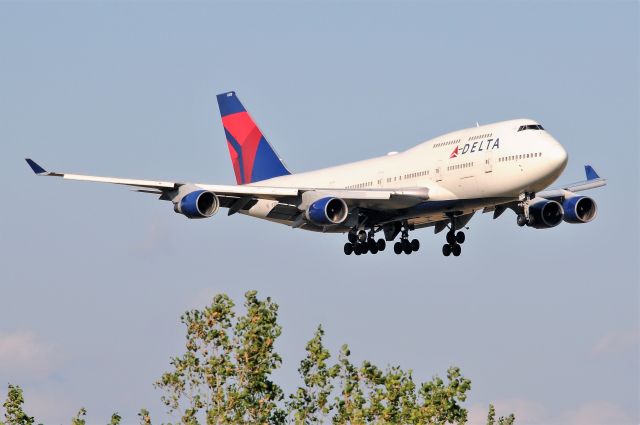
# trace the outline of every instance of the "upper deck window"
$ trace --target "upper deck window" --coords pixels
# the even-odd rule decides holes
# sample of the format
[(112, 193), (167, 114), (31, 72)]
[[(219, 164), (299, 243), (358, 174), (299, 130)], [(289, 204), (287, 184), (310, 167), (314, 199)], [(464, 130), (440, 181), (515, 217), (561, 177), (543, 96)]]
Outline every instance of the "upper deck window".
[(544, 129), (541, 125), (535, 124), (531, 125), (521, 125), (517, 131), (530, 130), (544, 130)]

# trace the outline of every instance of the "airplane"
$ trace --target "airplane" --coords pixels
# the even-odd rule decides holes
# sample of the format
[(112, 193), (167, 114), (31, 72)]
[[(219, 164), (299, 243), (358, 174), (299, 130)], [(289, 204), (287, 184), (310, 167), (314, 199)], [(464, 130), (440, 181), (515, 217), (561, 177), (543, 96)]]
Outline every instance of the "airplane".
[[(436, 234), (448, 229), (442, 251), (444, 256), (459, 256), (466, 237), (463, 231), (476, 211), (492, 212), (495, 220), (508, 209), (515, 212), (517, 225), (540, 229), (552, 228), (562, 223), (588, 223), (597, 216), (597, 206), (594, 200), (577, 192), (604, 186), (607, 182), (589, 165), (585, 165), (586, 180), (552, 189), (545, 189), (563, 173), (569, 157), (562, 145), (537, 122), (530, 119), (517, 119), (473, 127), (441, 135), (402, 152), (390, 152), (385, 156), (307, 172), (292, 173), (264, 136), (235, 93), (231, 91), (216, 96), (237, 185), (223, 185), (116, 178), (53, 172), (47, 171), (31, 159), (25, 159), (35, 174), (74, 180), (117, 184), (133, 187), (135, 191), (159, 195), (160, 200), (171, 201), (175, 212), (191, 219), (209, 218), (222, 208), (228, 208), (228, 215), (239, 213), (300, 229), (329, 233), (348, 233), (343, 249), (346, 255), (377, 254), (400, 235), (393, 248), (396, 254), (410, 254), (420, 249), (420, 241), (409, 238), (409, 231), (432, 226)], [(385, 236), (376, 240), (379, 231)]]

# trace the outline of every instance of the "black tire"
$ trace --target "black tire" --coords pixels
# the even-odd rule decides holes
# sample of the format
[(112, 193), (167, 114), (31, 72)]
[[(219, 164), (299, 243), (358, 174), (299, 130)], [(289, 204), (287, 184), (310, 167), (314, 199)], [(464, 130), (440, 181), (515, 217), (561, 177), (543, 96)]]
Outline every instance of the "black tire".
[(357, 237), (358, 241), (363, 243), (366, 242), (367, 238), (367, 235), (365, 231), (364, 230), (360, 230), (357, 234)]
[(386, 247), (386, 242), (385, 240), (381, 238), (382, 239), (378, 239), (377, 243), (377, 247), (379, 251), (384, 251)]
[(458, 244), (462, 244), (465, 242), (466, 238), (465, 233), (461, 231), (456, 234), (456, 241)]
[(369, 251), (373, 251), (375, 249), (377, 252), (377, 244), (375, 240), (371, 238), (367, 241), (367, 243)]
[(403, 252), (407, 255), (411, 254), (413, 252), (411, 248), (411, 244), (407, 242), (403, 247)]
[(355, 246), (354, 244), (354, 254), (358, 256), (362, 254), (360, 247), (357, 243)]
[(350, 255), (353, 253), (354, 249), (354, 248), (353, 244), (349, 243), (345, 243), (344, 248), (344, 252), (346, 255)]
[(355, 233), (351, 232), (349, 232), (348, 235), (348, 241), (354, 244), (357, 242), (357, 235)]
[(451, 246), (448, 244), (444, 244), (442, 248), (442, 252), (444, 256), (449, 256), (451, 253)]
[(455, 235), (452, 230), (446, 233), (446, 239), (447, 243), (451, 245), (455, 244)]
[(457, 257), (458, 256), (461, 254), (461, 246), (457, 244), (456, 244), (451, 247), (453, 255)]
[(378, 253), (377, 245), (376, 247), (374, 244), (374, 247), (369, 249), (369, 252), (374, 255)]
[(525, 226), (527, 223), (527, 221), (524, 215), (523, 214), (519, 214), (518, 216), (517, 214), (517, 225), (521, 227)]
[(420, 247), (420, 243), (419, 240), (415, 239), (414, 238), (411, 242), (411, 248), (414, 252), (418, 251)]
[(395, 254), (399, 255), (400, 254), (403, 252), (402, 244), (400, 242), (396, 242), (394, 245), (394, 250)]
[(362, 254), (367, 254), (369, 251), (368, 247), (366, 243), (361, 243), (363, 244), (358, 244), (360, 245)]

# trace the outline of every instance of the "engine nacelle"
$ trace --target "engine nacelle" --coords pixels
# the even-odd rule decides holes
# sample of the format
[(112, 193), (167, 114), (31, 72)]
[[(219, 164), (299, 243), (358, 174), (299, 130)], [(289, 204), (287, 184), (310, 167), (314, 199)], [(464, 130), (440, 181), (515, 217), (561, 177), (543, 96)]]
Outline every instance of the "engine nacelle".
[(202, 190), (197, 190), (187, 194), (174, 204), (174, 211), (192, 219), (199, 218), (207, 218), (213, 216), (219, 209), (220, 204), (219, 199), (216, 194), (210, 191)]
[(346, 219), (348, 215), (348, 207), (344, 200), (332, 197), (326, 197), (314, 201), (308, 208), (305, 214), (307, 219), (317, 225), (331, 225), (343, 223)]
[(529, 206), (529, 217), (530, 219), (529, 226), (540, 229), (555, 227), (562, 222), (564, 215), (564, 211), (562, 205), (558, 202), (551, 200), (541, 200), (533, 203)]
[(563, 203), (563, 207), (565, 212), (564, 221), (570, 223), (586, 223), (591, 221), (597, 216), (597, 206), (595, 202), (592, 198), (585, 196), (574, 196), (566, 199)]

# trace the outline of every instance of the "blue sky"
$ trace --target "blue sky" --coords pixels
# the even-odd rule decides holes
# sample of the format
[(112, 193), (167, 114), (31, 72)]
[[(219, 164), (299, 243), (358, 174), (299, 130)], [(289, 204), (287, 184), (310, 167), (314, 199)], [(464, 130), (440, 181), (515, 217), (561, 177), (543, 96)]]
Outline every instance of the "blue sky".
[[(104, 423), (115, 409), (131, 424), (140, 406), (149, 407), (157, 421), (168, 419), (151, 384), (167, 369), (169, 357), (179, 352), (184, 339), (179, 317), (184, 310), (205, 305), (214, 293), (227, 292), (240, 304), (243, 292), (254, 288), (278, 301), (283, 334), (277, 346), (285, 361), (276, 377), (288, 391), (298, 383), (296, 370), (306, 342), (319, 322), (325, 327), (327, 344), (334, 352), (347, 341), (355, 358), (412, 368), (417, 379), (428, 379), (454, 363), (472, 380), (471, 417), (475, 422), (492, 400), (503, 413), (514, 411), (522, 423), (638, 423), (640, 391), (638, 174), (639, 58), (638, 2), (611, 2), (293, 3), (0, 3), (0, 175), (5, 183), (0, 218), (0, 383), (13, 382), (24, 386), (29, 410), (45, 423), (66, 423), (81, 405), (88, 409), (91, 423)], [(591, 162), (610, 184), (592, 193), (599, 205), (599, 218), (589, 225), (567, 225), (544, 231), (518, 228), (510, 212), (494, 222), (488, 214), (474, 217), (462, 257), (455, 259), (440, 255), (443, 236), (424, 230), (414, 233), (423, 243), (418, 255), (343, 256), (343, 236), (307, 233), (237, 215), (193, 222), (173, 213), (170, 204), (122, 188), (34, 177), (22, 159), (31, 156), (54, 170), (117, 176), (233, 184), (234, 180), (214, 95), (234, 89), (293, 172), (399, 151), (442, 133), (481, 123), (524, 117), (538, 119), (566, 148), (571, 158), (561, 182), (582, 180), (583, 164)]]

